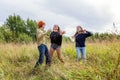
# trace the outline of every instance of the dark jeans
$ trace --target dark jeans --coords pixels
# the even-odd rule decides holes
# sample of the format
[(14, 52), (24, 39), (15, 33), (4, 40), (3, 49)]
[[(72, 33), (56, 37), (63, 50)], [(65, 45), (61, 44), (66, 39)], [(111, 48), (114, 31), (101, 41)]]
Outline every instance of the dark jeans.
[(36, 63), (35, 67), (39, 66), (38, 65), (43, 63), (44, 59), (44, 54), (46, 58), (46, 64), (49, 65), (50, 65), (51, 61), (51, 59), (47, 46), (43, 44), (39, 45), (41, 46), (38, 46), (39, 53), (40, 53), (38, 61)]

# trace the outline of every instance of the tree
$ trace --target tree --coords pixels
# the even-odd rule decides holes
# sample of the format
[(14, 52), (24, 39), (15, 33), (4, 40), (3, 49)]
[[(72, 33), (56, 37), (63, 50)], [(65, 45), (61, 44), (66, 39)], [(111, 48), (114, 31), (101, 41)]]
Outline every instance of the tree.
[(23, 19), (22, 21), (22, 19), (19, 15), (15, 15), (14, 13), (13, 17), (11, 14), (6, 20), (6, 24), (10, 29), (12, 32), (13, 38), (19, 37), (17, 36), (19, 35), (17, 34), (22, 33), (26, 31), (25, 27), (25, 23)]
[(21, 41), (21, 40), (25, 41), (23, 40), (31, 40), (29, 39), (20, 39), (18, 38), (22, 36), (20, 35), (23, 34), (27, 36), (26, 38), (31, 37), (32, 41), (36, 41), (36, 30), (37, 26), (36, 28), (37, 25), (35, 20), (30, 20), (28, 17), (27, 21), (23, 20), (19, 15), (17, 15), (13, 14), (15, 15), (11, 15), (6, 19), (5, 26), (6, 24), (12, 33), (12, 37), (15, 42), (19, 42), (19, 40)]
[(13, 40), (12, 36), (12, 32), (10, 30), (7, 25), (4, 25), (0, 27), (0, 36), (1, 42), (9, 42)]
[(33, 41), (36, 41), (36, 35), (37, 23), (35, 20), (31, 20), (28, 18), (26, 22), (26, 25), (27, 29), (26, 30), (28, 35), (32, 37)]

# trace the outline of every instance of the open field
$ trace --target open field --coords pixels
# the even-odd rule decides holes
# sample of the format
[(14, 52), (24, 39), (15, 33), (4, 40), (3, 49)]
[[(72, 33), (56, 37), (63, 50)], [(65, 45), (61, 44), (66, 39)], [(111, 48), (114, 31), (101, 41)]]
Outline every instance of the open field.
[(86, 64), (84, 64), (81, 62), (76, 62), (76, 53), (74, 45), (74, 43), (64, 43), (62, 46), (62, 56), (65, 62), (65, 64), (63, 64), (57, 59), (57, 55), (55, 54), (54, 53), (53, 61), (51, 67), (46, 67), (45, 64), (44, 64), (38, 68), (34, 70), (34, 66), (38, 58), (39, 54), (38, 50), (37, 49), (37, 45), (35, 44), (0, 44), (0, 80), (120, 80), (120, 42), (118, 41), (115, 42), (91, 43), (87, 43), (87, 60)]

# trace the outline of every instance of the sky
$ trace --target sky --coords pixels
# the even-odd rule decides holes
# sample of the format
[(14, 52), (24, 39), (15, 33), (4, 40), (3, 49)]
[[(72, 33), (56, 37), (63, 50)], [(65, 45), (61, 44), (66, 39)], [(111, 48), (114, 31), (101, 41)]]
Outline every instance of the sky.
[(61, 30), (67, 31), (66, 32), (65, 36), (71, 36), (75, 33), (76, 29), (76, 26), (80, 25), (81, 26), (85, 29), (92, 32), (100, 32), (98, 33), (104, 32), (108, 32), (113, 30), (113, 22), (114, 22), (117, 29), (120, 30), (120, 9), (119, 11), (120, 4), (119, 6), (120, 0), (0, 0), (0, 25), (3, 25), (6, 20), (6, 17), (7, 19), (9, 15), (13, 15), (15, 13), (16, 15), (20, 15), (25, 21), (28, 18), (32, 19), (37, 21), (42, 20), (46, 22), (46, 30), (50, 28), (52, 29), (54, 24), (56, 24), (60, 26)]

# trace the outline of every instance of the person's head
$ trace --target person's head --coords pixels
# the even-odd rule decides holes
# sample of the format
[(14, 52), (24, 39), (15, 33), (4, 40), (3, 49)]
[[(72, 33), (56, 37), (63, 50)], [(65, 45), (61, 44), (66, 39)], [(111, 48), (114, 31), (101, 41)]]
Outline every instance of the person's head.
[(76, 31), (77, 32), (83, 33), (82, 32), (84, 31), (82, 27), (81, 26), (77, 26)]
[(40, 29), (44, 29), (45, 27), (45, 22), (43, 21), (39, 21), (38, 24), (38, 28)]
[(58, 25), (54, 25), (53, 30), (55, 32), (60, 32), (60, 27)]

